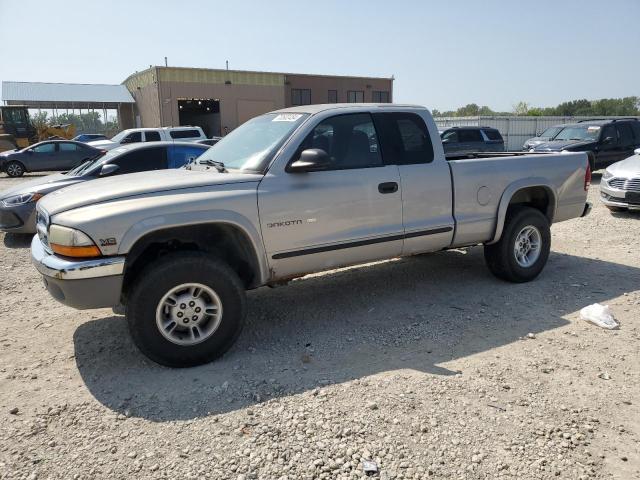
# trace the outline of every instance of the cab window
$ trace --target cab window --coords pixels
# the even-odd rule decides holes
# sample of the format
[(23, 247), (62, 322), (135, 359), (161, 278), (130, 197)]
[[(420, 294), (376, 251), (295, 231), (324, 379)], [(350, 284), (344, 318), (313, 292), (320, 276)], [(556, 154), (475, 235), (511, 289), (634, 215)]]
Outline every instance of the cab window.
[(324, 150), (329, 156), (331, 165), (330, 170), (350, 169), (382, 166), (382, 158), (379, 150), (376, 130), (371, 115), (367, 113), (358, 113), (333, 116), (320, 122), (306, 138), (299, 149), (295, 159), (299, 158), (301, 150), (315, 148)]

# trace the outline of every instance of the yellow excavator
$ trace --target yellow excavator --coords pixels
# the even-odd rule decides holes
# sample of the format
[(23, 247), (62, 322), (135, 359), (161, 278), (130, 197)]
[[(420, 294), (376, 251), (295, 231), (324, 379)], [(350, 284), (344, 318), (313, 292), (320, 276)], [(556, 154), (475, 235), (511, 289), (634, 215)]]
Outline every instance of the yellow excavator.
[(43, 125), (36, 128), (31, 121), (27, 106), (12, 106), (0, 106), (0, 152), (20, 148), (24, 148), (39, 141), (50, 139), (70, 139), (74, 137), (76, 132), (75, 126), (71, 124), (57, 125)]

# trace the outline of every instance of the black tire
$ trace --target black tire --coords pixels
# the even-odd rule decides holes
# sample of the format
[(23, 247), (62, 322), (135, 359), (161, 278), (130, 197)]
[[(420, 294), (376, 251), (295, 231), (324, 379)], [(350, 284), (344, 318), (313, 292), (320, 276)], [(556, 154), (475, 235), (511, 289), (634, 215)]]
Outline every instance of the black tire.
[[(126, 317), (133, 340), (140, 350), (153, 361), (169, 367), (189, 367), (208, 363), (220, 356), (231, 347), (241, 331), (246, 313), (245, 291), (242, 283), (235, 272), (224, 262), (212, 256), (197, 252), (178, 252), (165, 256), (146, 267), (136, 279), (126, 304)], [(180, 345), (167, 339), (156, 323), (156, 310), (163, 297), (176, 286), (190, 283), (198, 283), (210, 288), (217, 294), (222, 305), (222, 314), (219, 325), (208, 338), (192, 345)]]
[[(515, 283), (521, 283), (530, 281), (536, 278), (543, 269), (548, 259), (551, 242), (550, 228), (548, 220), (539, 210), (528, 207), (512, 207), (508, 211), (500, 241), (494, 244), (484, 246), (484, 254), (487, 265), (491, 272), (498, 278)], [(529, 266), (525, 267), (519, 264), (514, 251), (519, 233), (528, 226), (535, 227), (540, 234), (540, 250), (537, 259)]]
[(10, 161), (5, 167), (5, 171), (9, 177), (19, 177), (23, 176), (25, 172), (25, 168), (20, 162), (16, 161)]

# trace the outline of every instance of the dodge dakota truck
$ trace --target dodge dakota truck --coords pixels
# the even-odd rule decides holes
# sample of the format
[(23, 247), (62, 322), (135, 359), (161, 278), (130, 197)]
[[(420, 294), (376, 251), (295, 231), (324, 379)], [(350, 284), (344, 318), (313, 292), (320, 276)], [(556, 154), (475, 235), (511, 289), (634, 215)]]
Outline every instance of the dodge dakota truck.
[(384, 104), (304, 105), (261, 115), (240, 126), (185, 169), (129, 174), (63, 188), (43, 198), (37, 205), (37, 233), (31, 244), (32, 259), (51, 295), (60, 302), (79, 309), (114, 307), (124, 310), (134, 343), (153, 361), (177, 368), (207, 363), (225, 352), (239, 335), (245, 315), (245, 290), (282, 283), (305, 274), (377, 260), (482, 244), (487, 265), (498, 278), (513, 282), (527, 282), (538, 276), (547, 261), (551, 244), (550, 224), (586, 215), (591, 207), (585, 200), (591, 177), (586, 153), (527, 154), (479, 154), (474, 158), (446, 159), (436, 125), (425, 107)]

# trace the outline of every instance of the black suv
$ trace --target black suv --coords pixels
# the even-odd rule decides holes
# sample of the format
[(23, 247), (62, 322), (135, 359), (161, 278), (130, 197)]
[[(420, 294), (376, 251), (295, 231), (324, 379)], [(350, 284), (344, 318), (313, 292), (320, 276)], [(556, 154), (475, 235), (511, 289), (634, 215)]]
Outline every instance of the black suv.
[(497, 129), (489, 127), (459, 127), (455, 126), (442, 131), (441, 136), (445, 154), (468, 154), (482, 152), (502, 152), (505, 150), (504, 141), (500, 133)]
[(583, 120), (573, 124), (564, 125), (562, 130), (550, 141), (539, 145), (534, 148), (535, 152), (560, 151), (587, 152), (592, 170), (603, 168), (634, 154), (634, 150), (640, 146), (640, 121), (636, 118), (626, 118), (624, 119), (602, 120)]

